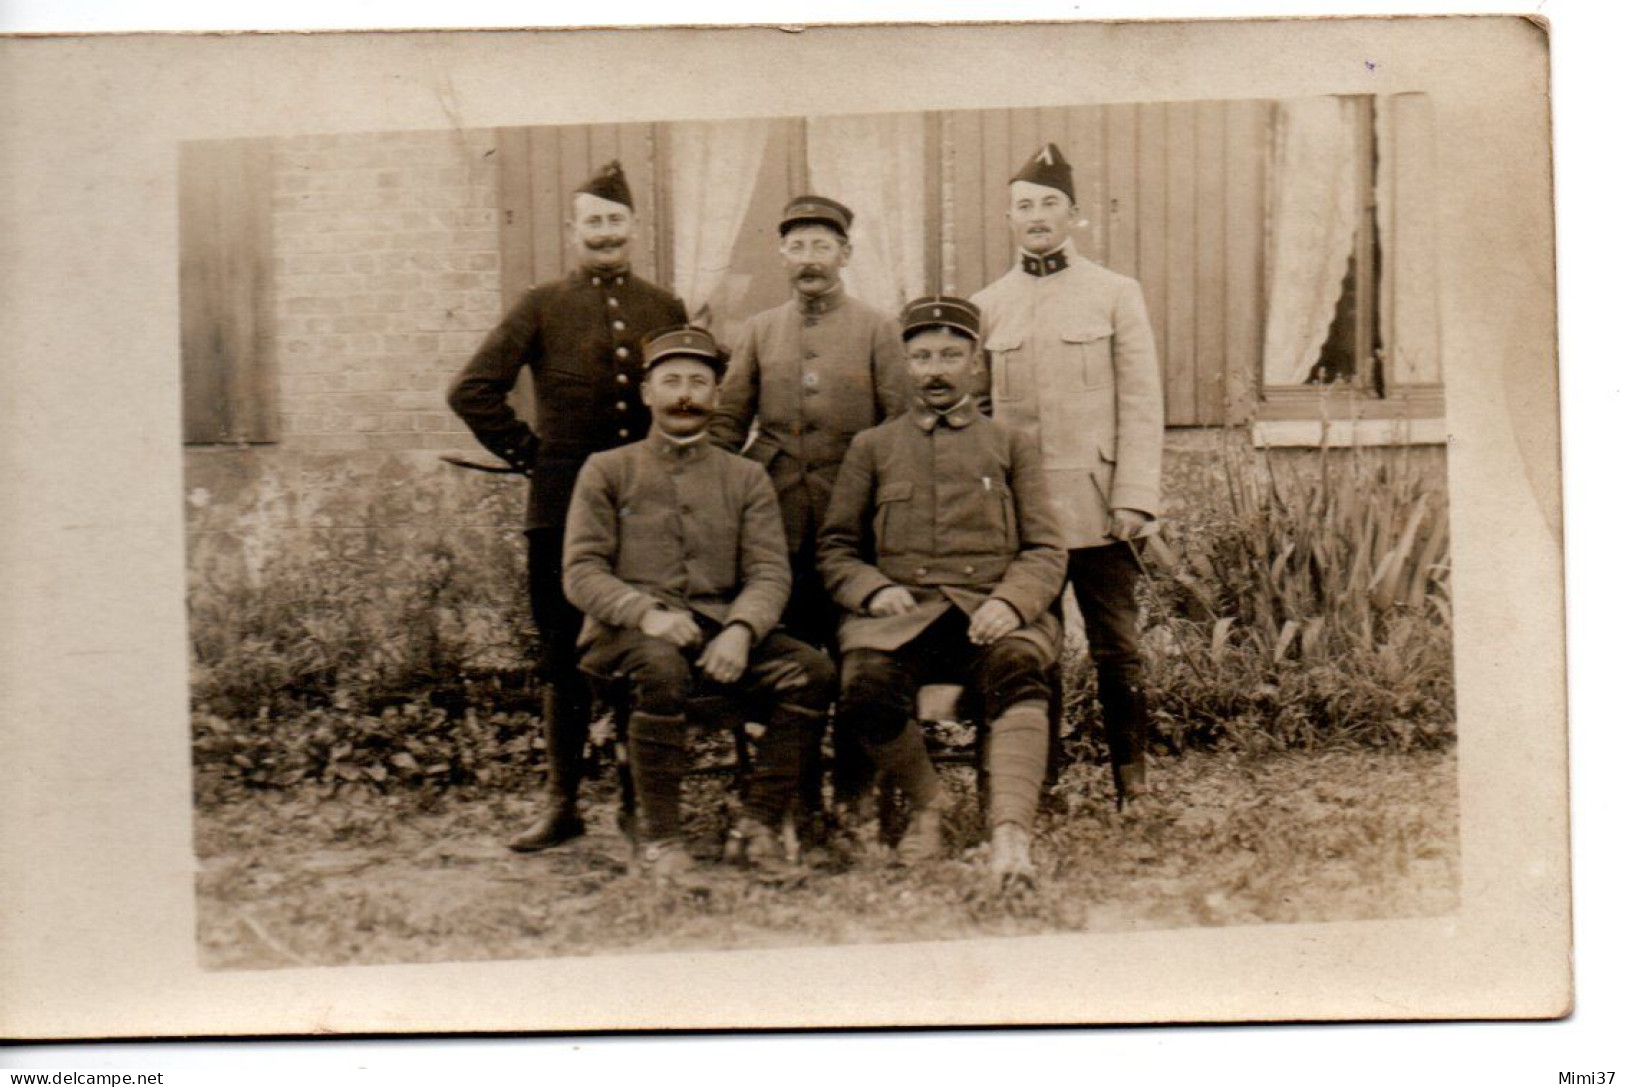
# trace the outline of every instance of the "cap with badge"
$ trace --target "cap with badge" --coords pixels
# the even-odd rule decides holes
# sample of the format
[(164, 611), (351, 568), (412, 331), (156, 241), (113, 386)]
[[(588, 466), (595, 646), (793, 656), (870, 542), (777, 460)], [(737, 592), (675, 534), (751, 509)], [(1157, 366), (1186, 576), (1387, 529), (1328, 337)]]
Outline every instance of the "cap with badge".
[(624, 205), (629, 209), (634, 209), (632, 194), (622, 167), (618, 160), (612, 160), (596, 172), (573, 191), (578, 194), (587, 194)]
[(902, 334), (904, 341), (921, 332), (942, 329), (962, 334), (974, 340), (980, 340), (980, 313), (977, 306), (965, 299), (941, 295), (918, 298), (906, 305), (901, 318)]
[(728, 352), (717, 344), (714, 338), (706, 329), (691, 325), (680, 325), (654, 331), (645, 336), (642, 341), (643, 372), (647, 376), (659, 363), (678, 358), (690, 358), (708, 364), (720, 380), (727, 367)]
[(1058, 147), (1052, 143), (1045, 143), (1021, 168), (1010, 180), (1014, 182), (1023, 181), (1055, 189), (1065, 193), (1075, 205), (1076, 200), (1071, 166), (1065, 159)]
[(793, 198), (784, 208), (778, 227), (779, 234), (783, 236), (795, 225), (823, 224), (836, 230), (844, 238), (848, 237), (855, 215), (849, 208), (835, 200), (815, 195), (801, 195)]

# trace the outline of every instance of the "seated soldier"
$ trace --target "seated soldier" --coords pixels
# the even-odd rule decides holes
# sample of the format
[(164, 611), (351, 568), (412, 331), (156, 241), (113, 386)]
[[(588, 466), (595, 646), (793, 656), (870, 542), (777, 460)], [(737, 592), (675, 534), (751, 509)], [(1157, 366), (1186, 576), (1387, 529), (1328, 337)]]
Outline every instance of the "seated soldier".
[(712, 446), (705, 436), (725, 362), (710, 334), (687, 325), (650, 334), (644, 341), (642, 395), (654, 422), (646, 440), (589, 457), (576, 484), (566, 520), (564, 594), (584, 615), (582, 667), (591, 673), (624, 677), (630, 686), (629, 754), (636, 802), (640, 856), (661, 877), (679, 877), (694, 865), (681, 839), (680, 795), (687, 762), (685, 709), (692, 692), (705, 685), (733, 689), (753, 700), (751, 718), (766, 725), (740, 819), (733, 830), (735, 852), (748, 862), (778, 860), (778, 828), (793, 797), (805, 733), (821, 728), (833, 695), (834, 673), (827, 657), (775, 628), (789, 595), (790, 574), (782, 522), (774, 489), (761, 465)]
[(939, 296), (909, 303), (903, 321), (906, 360), (917, 398), (913, 411), (857, 435), (841, 467), (821, 538), (819, 567), (835, 600), (846, 611), (839, 630), (842, 655), (840, 710), (858, 724), (880, 773), (900, 788), (911, 811), (898, 854), (907, 863), (940, 853), (944, 795), (914, 716), (918, 688), (926, 682), (960, 682), (985, 708), (992, 874), (1002, 887), (1033, 881), (1029, 840), (1046, 764), (1049, 689), (1045, 675), (1060, 646), (1060, 624), (1051, 607), (1063, 586), (1066, 559), (1034, 439), (979, 414), (971, 394), (981, 375), (978, 310), (967, 301)]

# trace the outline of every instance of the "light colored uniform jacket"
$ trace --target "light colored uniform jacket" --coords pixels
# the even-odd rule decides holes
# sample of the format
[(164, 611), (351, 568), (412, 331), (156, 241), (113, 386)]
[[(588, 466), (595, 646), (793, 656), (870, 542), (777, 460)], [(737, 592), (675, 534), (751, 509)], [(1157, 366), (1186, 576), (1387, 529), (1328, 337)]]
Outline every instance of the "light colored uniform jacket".
[(751, 318), (729, 364), (710, 429), (713, 440), (734, 452), (743, 448), (754, 418), (759, 430), (745, 455), (766, 467), (781, 503), (787, 543), (793, 555), (814, 542), (841, 462), (854, 435), (906, 410), (912, 400), (898, 321), (847, 295), (841, 286), (810, 302), (800, 297)]
[[(1052, 660), (1059, 644), (1060, 625), (1051, 607), (1063, 585), (1066, 561), (1034, 439), (982, 416), (968, 400), (944, 415), (922, 407), (857, 436), (842, 466), (820, 539), (819, 569), (833, 598), (846, 611), (839, 629), (840, 649), (867, 648), (894, 650), (912, 641), (952, 606), (970, 615), (989, 597), (1000, 598), (1015, 610), (1025, 624), (1011, 636), (1029, 639)], [(864, 609), (873, 594), (894, 584), (910, 589), (920, 607), (899, 616), (876, 617)]]
[(1136, 509), (1154, 518), (1161, 512), (1160, 478), (1164, 427), (1163, 391), (1153, 334), (1139, 283), (1081, 257), (1070, 240), (1066, 244), (1067, 268), (1041, 277), (1026, 273), (1020, 264), (971, 298), (982, 313), (983, 346), (989, 358), (993, 417), (1039, 440), (1049, 490), (1055, 501), (1067, 549), (1106, 545), (1110, 508)]

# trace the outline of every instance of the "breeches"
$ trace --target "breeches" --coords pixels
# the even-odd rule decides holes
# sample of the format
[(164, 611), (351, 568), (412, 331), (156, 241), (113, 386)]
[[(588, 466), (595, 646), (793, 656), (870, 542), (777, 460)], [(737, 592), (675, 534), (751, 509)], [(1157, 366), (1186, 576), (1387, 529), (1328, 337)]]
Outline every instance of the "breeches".
[(1045, 657), (1040, 648), (1024, 638), (1008, 636), (988, 646), (974, 646), (968, 639), (969, 618), (956, 608), (947, 612), (914, 640), (896, 650), (850, 649), (843, 655), (840, 715), (853, 723), (867, 742), (878, 745), (894, 740), (914, 717), (919, 687), (934, 682), (961, 684), (969, 697), (975, 700), (983, 720), (993, 721), (1012, 705), (1031, 700), (1049, 701)]
[(538, 671), (542, 682), (563, 689), (572, 689), (580, 684), (576, 669), (576, 645), (583, 623), (583, 616), (564, 596), (562, 578), (563, 527), (545, 527), (527, 531), (528, 551), (528, 583), (531, 608), (539, 636)]
[(1143, 668), (1138, 641), (1138, 607), (1134, 588), (1141, 574), (1130, 542), (1119, 541), (1109, 545), (1071, 550), (1068, 554), (1068, 577), (1083, 620), (1090, 653), (1103, 687), (1140, 686)]
[[(834, 694), (834, 668), (826, 656), (779, 630), (771, 633), (752, 649), (744, 675), (733, 686), (718, 685), (693, 665), (700, 649), (684, 649), (632, 629), (617, 629), (598, 637), (583, 653), (580, 666), (593, 674), (623, 676), (629, 685), (632, 711), (659, 716), (684, 715), (690, 698), (698, 694), (735, 696), (743, 699), (752, 720), (769, 722), (774, 709), (784, 704), (822, 715)], [(715, 637), (718, 626), (696, 615), (706, 638)]]

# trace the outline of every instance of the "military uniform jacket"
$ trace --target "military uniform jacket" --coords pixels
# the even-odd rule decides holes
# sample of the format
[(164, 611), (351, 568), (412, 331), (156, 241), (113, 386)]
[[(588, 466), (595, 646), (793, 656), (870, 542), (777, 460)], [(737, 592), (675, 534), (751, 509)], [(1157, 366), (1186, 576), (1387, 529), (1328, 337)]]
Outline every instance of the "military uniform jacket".
[(759, 431), (745, 454), (765, 466), (780, 498), (787, 541), (794, 554), (814, 542), (841, 462), (854, 435), (906, 410), (911, 398), (899, 325), (895, 319), (851, 297), (840, 287), (812, 301), (800, 297), (751, 318), (731, 361), (711, 428), (714, 441), (736, 451), (743, 447), (754, 418)]
[(1020, 263), (971, 299), (982, 311), (984, 343), (991, 369), (991, 399), (994, 418), (1038, 438), (1050, 491), (1056, 502), (1066, 548), (1107, 545), (1110, 508), (1131, 508), (1155, 517), (1160, 513), (1160, 481), (1163, 435), (1163, 394), (1152, 330), (1139, 283), (1079, 256), (1070, 240), (1063, 249), (1067, 267), (1041, 275), (1029, 274)]
[[(840, 648), (896, 649), (912, 640), (952, 606), (970, 615), (990, 596), (1006, 601), (1025, 622), (1013, 635), (1030, 639), (1052, 659), (1060, 642), (1060, 622), (1051, 608), (1064, 583), (1066, 561), (1035, 438), (980, 415), (968, 398), (946, 415), (921, 407), (857, 436), (842, 466), (820, 539), (819, 569), (832, 596), (846, 613), (839, 630)], [(864, 613), (873, 594), (894, 584), (909, 588), (922, 606), (901, 616), (877, 617)]]
[[(578, 268), (566, 277), (528, 290), (484, 341), (452, 385), (448, 400), (484, 447), (530, 476), (526, 528), (563, 526), (575, 477), (589, 454), (644, 438), (649, 428), (649, 414), (640, 397), (641, 359), (639, 340), (651, 330), (686, 322), (685, 307), (674, 295), (631, 274), (606, 275)], [(524, 367), (531, 368), (537, 426), (534, 431), (513, 412), (507, 398)]]
[(709, 444), (704, 438), (684, 446), (655, 431), (641, 442), (594, 455), (583, 466), (570, 504), (565, 533), (564, 586), (566, 598), (586, 615), (581, 644), (588, 644), (607, 627), (637, 627), (647, 612), (658, 605), (700, 613), (724, 625), (735, 621), (747, 624), (757, 642), (775, 626), (789, 598), (790, 572), (776, 498), (761, 466)]

